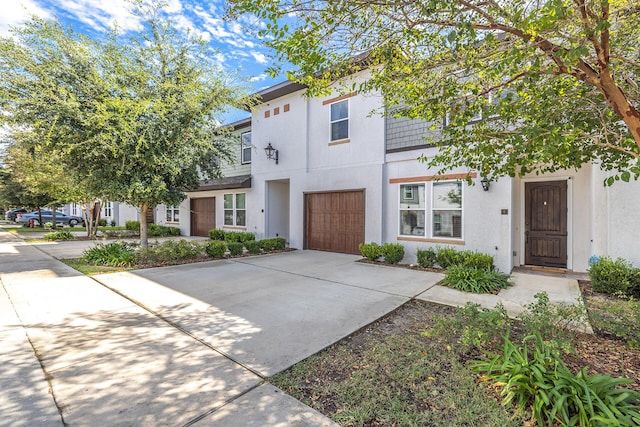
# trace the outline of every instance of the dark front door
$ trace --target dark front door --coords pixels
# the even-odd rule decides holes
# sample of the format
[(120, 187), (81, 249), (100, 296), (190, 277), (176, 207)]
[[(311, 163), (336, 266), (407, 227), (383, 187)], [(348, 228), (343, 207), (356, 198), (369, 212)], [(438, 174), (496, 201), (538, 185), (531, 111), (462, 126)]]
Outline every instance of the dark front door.
[(309, 193), (305, 195), (305, 225), (306, 229), (305, 242), (305, 248), (324, 251), (359, 254), (358, 245), (364, 242), (365, 222), (365, 200), (364, 191), (354, 191), (333, 192), (321, 193)]
[(199, 198), (191, 199), (190, 203), (191, 217), (191, 236), (200, 236), (207, 237), (210, 230), (215, 228), (215, 200), (214, 196), (209, 198)]
[(531, 182), (525, 183), (525, 264), (543, 266), (566, 268), (567, 264), (567, 181)]

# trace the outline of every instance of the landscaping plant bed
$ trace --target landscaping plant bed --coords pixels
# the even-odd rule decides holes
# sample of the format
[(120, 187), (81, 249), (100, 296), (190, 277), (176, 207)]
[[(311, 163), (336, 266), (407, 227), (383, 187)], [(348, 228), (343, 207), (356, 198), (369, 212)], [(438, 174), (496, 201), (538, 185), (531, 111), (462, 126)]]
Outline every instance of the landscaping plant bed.
[(368, 264), (379, 265), (391, 267), (401, 268), (422, 271), (431, 272), (435, 272), (444, 273), (445, 270), (437, 267), (422, 267), (416, 264), (411, 264), (391, 263), (383, 261), (372, 261), (366, 258), (363, 258), (355, 261), (358, 262)]
[[(467, 368), (468, 362), (481, 356), (481, 352), (472, 346), (466, 345), (453, 326), (457, 309), (414, 300), (409, 302), (392, 313), (289, 369), (271, 378), (272, 383), (344, 426), (402, 426), (406, 425), (453, 426), (533, 426), (529, 411), (514, 417), (514, 406), (503, 406), (497, 391), (489, 382), (479, 383), (479, 376)], [(574, 373), (587, 365), (589, 374), (602, 373), (616, 377), (625, 376), (634, 382), (626, 387), (640, 390), (640, 352), (619, 341), (593, 335), (570, 333), (570, 339), (577, 352), (562, 358)], [(511, 324), (511, 335), (514, 342), (522, 338), (522, 326), (514, 320)], [(489, 337), (489, 342), (495, 345), (494, 338)]]

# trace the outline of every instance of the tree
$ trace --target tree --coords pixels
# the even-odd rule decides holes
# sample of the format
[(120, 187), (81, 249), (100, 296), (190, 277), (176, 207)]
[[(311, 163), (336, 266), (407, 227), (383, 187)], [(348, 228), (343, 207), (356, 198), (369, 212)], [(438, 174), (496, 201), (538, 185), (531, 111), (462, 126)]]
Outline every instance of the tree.
[(243, 106), (247, 99), (238, 84), (214, 65), (204, 44), (199, 40), (178, 34), (162, 17), (161, 3), (154, 3), (148, 7), (140, 3), (135, 12), (144, 19), (144, 29), (128, 39), (114, 30), (99, 40), (93, 40), (64, 28), (57, 22), (35, 19), (14, 31), (15, 38), (0, 39), (0, 108), (7, 112), (5, 118), (15, 129), (21, 125), (41, 135), (46, 151), (62, 153), (64, 167), (82, 179), (89, 191), (111, 200), (129, 203), (140, 208), (141, 246), (147, 247), (147, 228), (145, 212), (158, 204), (176, 205), (183, 199), (185, 190), (196, 188), (201, 177), (219, 176), (219, 158), (230, 158), (228, 132), (218, 124), (217, 115), (229, 108)]
[[(292, 63), (299, 70), (289, 73), (290, 78), (309, 85), (311, 94), (318, 93), (347, 73), (369, 68), (372, 77), (366, 82), (346, 90), (378, 91), (384, 95), (390, 114), (423, 119), (442, 129), (442, 139), (435, 141), (441, 148), (436, 156), (424, 160), (441, 171), (463, 165), (495, 178), (581, 167), (586, 162), (598, 162), (602, 169), (615, 171), (608, 183), (620, 178), (625, 181), (640, 175), (640, 124), (638, 79), (640, 75), (637, 28), (640, 24), (640, 8), (636, 2), (624, 0), (550, 0), (534, 2), (522, 0), (429, 0), (425, 1), (359, 0), (345, 2), (330, 0), (232, 0), (231, 16), (249, 12), (268, 22), (261, 33), (279, 60)], [(474, 121), (478, 116), (489, 119)]]

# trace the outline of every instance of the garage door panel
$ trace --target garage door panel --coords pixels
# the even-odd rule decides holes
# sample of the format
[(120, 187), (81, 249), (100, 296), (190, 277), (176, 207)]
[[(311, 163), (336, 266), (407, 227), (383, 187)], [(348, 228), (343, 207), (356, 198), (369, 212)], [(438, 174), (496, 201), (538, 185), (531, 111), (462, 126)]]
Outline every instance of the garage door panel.
[(343, 192), (314, 193), (305, 195), (306, 221), (306, 248), (311, 249), (347, 253), (359, 254), (358, 245), (364, 242), (364, 217), (365, 213), (364, 204), (364, 191), (347, 191)]

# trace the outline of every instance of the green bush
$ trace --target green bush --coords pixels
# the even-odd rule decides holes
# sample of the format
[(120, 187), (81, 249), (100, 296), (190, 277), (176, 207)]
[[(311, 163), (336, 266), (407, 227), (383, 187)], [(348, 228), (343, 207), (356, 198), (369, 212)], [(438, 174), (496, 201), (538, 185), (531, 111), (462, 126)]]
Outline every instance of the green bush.
[(97, 265), (116, 266), (127, 266), (136, 262), (136, 253), (133, 245), (125, 242), (112, 242), (114, 243), (103, 244), (99, 244), (83, 252), (82, 259), (91, 264)]
[[(603, 375), (589, 376), (583, 367), (575, 376), (561, 359), (555, 347), (546, 342), (540, 334), (525, 337), (522, 346), (518, 347), (505, 335), (502, 352), (491, 357), (470, 362), (471, 369), (483, 375), (483, 380), (491, 380), (500, 391), (504, 405), (516, 404), (518, 412), (522, 412), (530, 406), (534, 420), (540, 425), (593, 426), (637, 426), (640, 421), (639, 405), (640, 393), (632, 389), (617, 388), (622, 385), (631, 384), (631, 380)], [(530, 349), (529, 341), (534, 341)]]
[(139, 221), (126, 221), (125, 224), (125, 229), (135, 231), (139, 231), (140, 229), (140, 225)]
[(458, 253), (462, 260), (462, 264), (466, 266), (481, 269), (494, 269), (494, 260), (492, 256), (487, 254), (482, 253), (473, 251), (462, 251)]
[(590, 300), (588, 313), (590, 322), (594, 330), (603, 332), (607, 334), (614, 335), (618, 338), (623, 340), (631, 347), (636, 348), (640, 348), (640, 301), (634, 300), (608, 299), (594, 298)]
[(260, 242), (254, 240), (252, 241), (248, 241), (244, 243), (245, 246), (247, 250), (250, 254), (258, 254), (261, 252), (262, 248)]
[(425, 268), (429, 268), (433, 267), (436, 263), (437, 257), (437, 251), (433, 248), (422, 249), (418, 248), (417, 251), (417, 262), (419, 266)]
[(270, 239), (273, 241), (273, 246), (275, 250), (282, 250), (286, 249), (286, 239), (281, 237), (278, 237)]
[(224, 257), (224, 255), (227, 249), (227, 244), (223, 241), (214, 240), (206, 243), (205, 248), (205, 252), (210, 256), (214, 258), (220, 258)]
[(208, 231), (209, 237), (209, 238), (213, 240), (219, 240), (221, 241), (225, 240), (225, 231), (221, 229), (212, 229)]
[(640, 296), (640, 269), (636, 268), (629, 262), (621, 258), (614, 260), (608, 257), (603, 257), (597, 261), (592, 263), (589, 269), (589, 275), (593, 289), (598, 292), (626, 296)]
[(392, 264), (396, 264), (400, 262), (404, 257), (404, 246), (400, 244), (396, 243), (385, 243), (382, 247), (382, 254), (384, 258), (385, 262), (391, 263)]
[(361, 252), (362, 256), (371, 261), (375, 261), (379, 259), (382, 255), (382, 247), (374, 242), (369, 243), (363, 243), (359, 244), (359, 251)]
[(238, 242), (228, 242), (227, 245), (229, 251), (231, 256), (239, 256), (243, 254), (244, 245), (242, 243)]
[(450, 266), (445, 273), (445, 277), (441, 284), (448, 287), (466, 292), (481, 293), (494, 293), (511, 285), (507, 276), (493, 269), (483, 269), (456, 264)]
[(116, 222), (113, 218), (110, 222), (110, 224), (113, 228), (114, 227), (116, 226)]
[(229, 231), (225, 231), (225, 241), (230, 242), (236, 242), (245, 243), (248, 241), (255, 241), (255, 234), (250, 232)]
[(75, 236), (68, 230), (59, 230), (59, 231), (48, 233), (42, 237), (46, 240), (56, 241), (61, 240), (74, 240)]
[(180, 229), (176, 227), (167, 226), (155, 224), (148, 224), (148, 235), (154, 237), (176, 236), (180, 236)]
[(259, 241), (260, 247), (266, 252), (270, 252), (274, 250), (275, 246), (274, 247), (274, 242), (270, 239), (264, 239)]
[(462, 264), (462, 258), (459, 253), (454, 248), (444, 247), (438, 247), (437, 249), (436, 262), (441, 268), (446, 269), (453, 265)]
[(183, 239), (178, 241), (170, 240), (155, 244), (139, 251), (139, 261), (144, 264), (149, 264), (162, 263), (181, 260), (197, 258), (202, 252), (202, 246), (199, 242), (189, 241)]
[(98, 226), (105, 227), (107, 224), (107, 220), (103, 218), (102, 218), (98, 220)]

